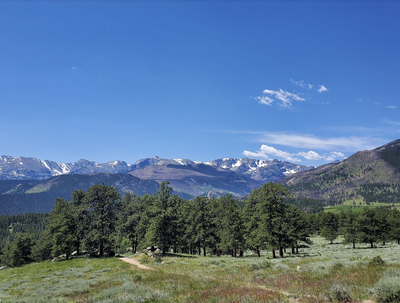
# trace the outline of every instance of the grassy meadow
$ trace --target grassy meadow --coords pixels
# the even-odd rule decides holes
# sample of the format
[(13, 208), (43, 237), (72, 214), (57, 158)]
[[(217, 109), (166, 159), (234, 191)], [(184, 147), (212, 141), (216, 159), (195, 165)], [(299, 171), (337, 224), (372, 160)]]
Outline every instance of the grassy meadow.
[[(36, 263), (17, 268), (10, 268), (0, 271), (0, 302), (7, 302), (330, 302), (358, 302), (369, 300), (376, 302), (400, 302), (398, 301), (383, 301), (382, 292), (389, 292), (400, 279), (400, 245), (392, 243), (372, 249), (360, 244), (354, 249), (340, 243), (340, 238), (331, 245), (323, 238), (313, 237), (314, 244), (307, 248), (301, 248), (299, 255), (292, 255), (288, 252), (284, 259), (272, 259), (269, 252), (263, 251), (262, 257), (258, 258), (249, 251), (241, 258), (233, 258), (229, 256), (216, 257), (212, 256), (203, 257), (178, 254), (171, 255), (161, 258), (150, 258), (143, 254), (129, 255), (154, 270), (143, 270), (115, 258), (92, 259), (81, 258), (65, 261)], [(376, 256), (381, 257), (385, 264), (380, 263)]]
[(324, 208), (325, 211), (332, 212), (337, 214), (341, 212), (342, 210), (346, 212), (350, 209), (357, 213), (362, 212), (363, 208), (368, 207), (374, 208), (383, 206), (392, 207), (394, 206), (395, 208), (400, 209), (400, 204), (396, 204), (377, 202), (373, 202), (368, 205), (366, 203), (362, 198), (357, 198), (359, 199), (353, 199), (344, 201), (341, 205), (329, 206)]

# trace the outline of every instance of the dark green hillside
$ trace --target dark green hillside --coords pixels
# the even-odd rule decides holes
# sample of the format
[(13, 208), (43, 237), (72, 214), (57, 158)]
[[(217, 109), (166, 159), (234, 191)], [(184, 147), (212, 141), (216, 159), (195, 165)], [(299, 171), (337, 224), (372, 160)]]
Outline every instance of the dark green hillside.
[(28, 214), (12, 215), (0, 215), (0, 251), (4, 246), (5, 242), (8, 240), (12, 240), (16, 234), (21, 233), (28, 233), (32, 235), (33, 239), (38, 240), (45, 228), (47, 214), (38, 214), (26, 213)]
[(105, 185), (117, 187), (117, 189), (123, 192), (130, 192), (138, 195), (142, 195), (146, 193), (155, 193), (160, 185), (156, 181), (141, 180), (133, 176), (124, 174), (111, 174), (101, 173), (92, 175), (62, 175), (42, 181), (0, 181), (0, 184), (7, 183), (6, 185), (0, 185), (0, 188), (4, 188), (8, 190), (0, 195), (0, 215), (4, 215), (28, 213), (45, 213), (50, 212), (53, 207), (55, 199), (58, 197), (70, 200), (72, 192), (77, 189), (82, 189), (86, 191), (91, 185), (104, 183)]
[(19, 192), (23, 192), (36, 185), (40, 183), (40, 181), (38, 180), (1, 180), (0, 183), (0, 195), (9, 191), (13, 191), (15, 193)]

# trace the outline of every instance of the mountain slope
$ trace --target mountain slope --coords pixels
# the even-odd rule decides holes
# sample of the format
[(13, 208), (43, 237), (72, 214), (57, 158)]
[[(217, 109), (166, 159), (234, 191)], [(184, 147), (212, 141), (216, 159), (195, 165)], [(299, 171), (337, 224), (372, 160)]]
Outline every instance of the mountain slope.
[(106, 185), (117, 187), (117, 189), (123, 192), (130, 192), (139, 195), (143, 195), (147, 193), (154, 193), (158, 190), (159, 186), (157, 182), (149, 180), (141, 180), (133, 176), (126, 174), (110, 174), (100, 173), (91, 175), (64, 175), (58, 176), (42, 181), (0, 181), (0, 215), (9, 214), (19, 214), (27, 212), (43, 213), (50, 212), (54, 204), (55, 198), (60, 197), (69, 200), (73, 191), (79, 189), (87, 190), (91, 185), (104, 183)]
[(260, 187), (263, 183), (250, 178), (225, 169), (222, 169), (199, 163), (190, 165), (182, 165), (168, 164), (164, 166), (160, 165), (150, 165), (140, 169), (137, 169), (129, 173), (130, 174), (144, 180), (154, 180), (158, 182), (169, 181), (171, 186), (177, 193), (186, 194), (186, 197), (205, 196), (219, 196), (227, 194), (232, 194), (235, 198), (249, 194), (253, 188)]
[[(360, 151), (340, 163), (333, 163), (321, 166), (311, 170), (300, 172), (291, 176), (286, 177), (278, 181), (280, 183), (289, 187), (292, 192), (297, 195), (321, 199), (340, 201), (346, 199), (351, 199), (357, 197), (363, 197), (365, 201), (370, 201), (376, 199), (382, 191), (392, 191), (394, 197), (397, 192), (400, 181), (400, 140), (396, 140), (376, 149), (368, 151)], [(375, 198), (370, 196), (375, 194)]]

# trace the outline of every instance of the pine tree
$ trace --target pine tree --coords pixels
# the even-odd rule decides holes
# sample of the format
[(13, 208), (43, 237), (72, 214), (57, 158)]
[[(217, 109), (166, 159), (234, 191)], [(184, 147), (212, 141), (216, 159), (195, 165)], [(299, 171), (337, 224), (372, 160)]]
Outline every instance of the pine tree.
[(55, 199), (55, 204), (48, 218), (47, 228), (52, 239), (52, 251), (53, 255), (65, 254), (68, 260), (71, 253), (75, 243), (76, 237), (76, 222), (74, 218), (72, 209), (70, 205), (67, 200), (60, 198)]
[(359, 240), (358, 236), (357, 221), (357, 214), (350, 209), (349, 209), (345, 215), (345, 217), (342, 216), (342, 225), (341, 230), (344, 236), (345, 242), (346, 243), (351, 243), (354, 250), (356, 244)]
[(288, 236), (288, 241), (287, 245), (291, 247), (293, 254), (298, 254), (299, 244), (300, 241), (310, 245), (312, 243), (310, 239), (311, 227), (305, 212), (294, 206), (288, 205), (285, 212), (285, 219), (288, 224), (288, 230), (286, 231)]
[(376, 213), (374, 209), (368, 208), (366, 206), (358, 216), (356, 224), (357, 228), (357, 236), (361, 242), (368, 243), (370, 244), (371, 248), (374, 248), (374, 244), (379, 238), (379, 222), (376, 216)]
[(120, 192), (117, 191), (115, 187), (107, 186), (103, 184), (99, 185), (97, 184), (90, 187), (85, 195), (83, 202), (86, 206), (88, 214), (88, 230), (85, 236), (86, 248), (93, 252), (98, 248), (99, 256), (103, 256), (106, 249), (110, 251), (112, 247), (119, 203), (121, 197)]
[(221, 248), (231, 251), (231, 255), (235, 258), (242, 247), (243, 239), (243, 231), (242, 212), (236, 200), (230, 195), (220, 197), (219, 202), (221, 206), (220, 218), (221, 227), (218, 232), (221, 240)]
[(339, 227), (338, 216), (331, 212), (322, 212), (320, 216), (320, 220), (321, 236), (330, 241), (331, 245), (333, 242), (338, 236), (338, 229)]
[(400, 244), (400, 212), (398, 209), (394, 208), (389, 212), (387, 220), (388, 220), (389, 230), (389, 235), (388, 233), (389, 239), (393, 240), (397, 242), (397, 244)]
[(150, 200), (151, 204), (147, 205), (144, 211), (145, 220), (148, 222), (148, 226), (146, 230), (146, 241), (151, 245), (157, 244), (161, 247), (162, 253), (164, 256), (171, 244), (174, 244), (175, 240), (174, 236), (178, 231), (176, 224), (177, 224), (177, 210), (182, 200), (177, 196), (171, 194), (172, 190), (168, 182), (163, 181), (160, 185), (158, 192), (152, 197), (154, 198)]
[(31, 255), (32, 251), (33, 243), (31, 235), (27, 233), (19, 233), (11, 243), (11, 241), (7, 242), (5, 247), (3, 248), (1, 261), (8, 266), (15, 267), (23, 265), (29, 263), (33, 260)]
[(131, 244), (132, 252), (136, 254), (139, 238), (139, 224), (141, 219), (142, 211), (142, 205), (140, 197), (130, 193), (126, 193), (121, 201), (121, 205), (120, 210), (118, 217), (118, 229), (120, 234), (125, 235), (129, 238)]
[(283, 257), (283, 252), (287, 235), (285, 231), (286, 231), (288, 227), (285, 218), (285, 206), (282, 202), (282, 198), (291, 196), (290, 191), (281, 185), (270, 182), (265, 184), (261, 187), (252, 191), (246, 203), (245, 211), (246, 229), (246, 238), (249, 246), (255, 248), (258, 256), (260, 256), (260, 248), (267, 244), (272, 250), (272, 255), (275, 259), (275, 249), (278, 249), (280, 257)]
[(85, 237), (85, 234), (88, 229), (89, 224), (88, 219), (88, 209), (89, 205), (84, 202), (85, 194), (84, 190), (75, 190), (71, 196), (71, 200), (70, 204), (72, 209), (73, 215), (75, 222), (75, 248), (78, 254), (80, 255), (81, 245)]

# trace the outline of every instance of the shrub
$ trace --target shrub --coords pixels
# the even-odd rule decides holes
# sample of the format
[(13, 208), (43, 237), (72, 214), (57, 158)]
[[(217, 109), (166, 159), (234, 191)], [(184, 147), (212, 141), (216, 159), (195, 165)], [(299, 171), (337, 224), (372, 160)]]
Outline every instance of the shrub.
[(334, 283), (330, 288), (326, 294), (330, 302), (335, 302), (352, 301), (352, 298), (350, 294), (350, 287), (346, 285), (338, 283)]
[(388, 268), (384, 274), (384, 276), (389, 277), (396, 277), (400, 278), (400, 272), (394, 268), (389, 268), (389, 270)]
[(345, 267), (344, 266), (343, 264), (338, 262), (338, 263), (333, 264), (332, 268), (330, 269), (334, 272), (336, 272), (341, 270)]
[(272, 267), (272, 266), (271, 262), (270, 262), (266, 260), (263, 261), (258, 263), (253, 263), (248, 265), (248, 266), (250, 270), (267, 269)]
[(287, 271), (289, 268), (289, 266), (285, 264), (279, 263), (274, 266), (274, 270), (281, 271)]
[(156, 255), (154, 261), (154, 263), (162, 263), (163, 259), (160, 255)]
[(373, 258), (369, 261), (368, 265), (373, 266), (383, 266), (385, 265), (385, 261), (379, 256), (377, 256)]
[(379, 280), (375, 286), (375, 290), (378, 303), (379, 302), (387, 303), (394, 302), (400, 302), (400, 279), (397, 277), (389, 276), (385, 276)]
[(140, 259), (140, 263), (145, 264), (151, 263), (150, 262), (150, 257), (147, 255), (143, 255)]

